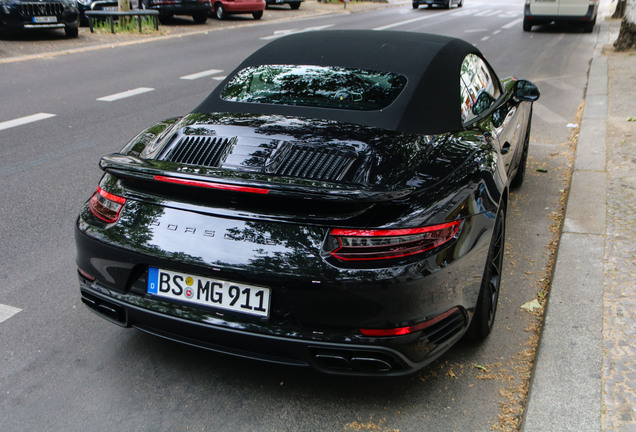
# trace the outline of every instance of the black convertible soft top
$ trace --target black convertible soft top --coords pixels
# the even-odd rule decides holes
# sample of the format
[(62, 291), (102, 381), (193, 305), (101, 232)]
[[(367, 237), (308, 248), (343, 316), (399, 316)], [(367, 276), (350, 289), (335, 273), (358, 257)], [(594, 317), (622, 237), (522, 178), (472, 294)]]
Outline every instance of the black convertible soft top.
[[(406, 32), (362, 30), (341, 30), (298, 33), (275, 40), (252, 54), (193, 111), (199, 113), (224, 112), (280, 115), (333, 120), (417, 134), (435, 134), (461, 130), (460, 70), (463, 59), (470, 53), (483, 57), (476, 47), (460, 39), (430, 34)], [(260, 65), (300, 65), (333, 66), (391, 72), (404, 75), (408, 81), (403, 91), (393, 103), (382, 110), (366, 111), (225, 101), (220, 98), (220, 92), (237, 72), (247, 67)]]

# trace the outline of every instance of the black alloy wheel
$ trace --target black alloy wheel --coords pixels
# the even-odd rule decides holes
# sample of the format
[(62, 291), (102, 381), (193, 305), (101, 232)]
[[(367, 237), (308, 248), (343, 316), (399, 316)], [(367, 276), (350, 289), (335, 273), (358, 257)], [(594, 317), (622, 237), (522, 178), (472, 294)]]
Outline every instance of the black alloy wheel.
[(77, 27), (66, 26), (64, 30), (65, 30), (65, 35), (69, 38), (77, 38), (79, 33), (79, 28)]
[(501, 284), (501, 279), (503, 267), (504, 248), (505, 242), (505, 204), (502, 204), (498, 211), (487, 259), (477, 303), (474, 315), (469, 328), (466, 334), (466, 338), (471, 341), (479, 341), (485, 339), (490, 333), (493, 327), (496, 313)]
[(204, 11), (202, 12), (198, 12), (192, 15), (192, 17), (195, 23), (198, 24), (203, 24), (207, 21), (208, 13)]
[(215, 15), (217, 19), (221, 20), (225, 19), (227, 15), (226, 14), (224, 9), (221, 3), (217, 3), (215, 6)]

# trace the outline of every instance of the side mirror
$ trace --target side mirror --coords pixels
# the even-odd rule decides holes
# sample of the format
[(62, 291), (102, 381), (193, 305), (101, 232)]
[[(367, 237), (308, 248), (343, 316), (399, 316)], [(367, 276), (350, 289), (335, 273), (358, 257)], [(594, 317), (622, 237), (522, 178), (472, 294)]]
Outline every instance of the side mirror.
[(540, 91), (536, 85), (529, 81), (521, 79), (516, 81), (514, 85), (514, 95), (518, 100), (523, 101), (533, 102), (539, 99), (540, 95)]
[(477, 97), (476, 101), (472, 107), (472, 113), (477, 116), (485, 111), (492, 106), (495, 101), (493, 97), (485, 91), (481, 91)]

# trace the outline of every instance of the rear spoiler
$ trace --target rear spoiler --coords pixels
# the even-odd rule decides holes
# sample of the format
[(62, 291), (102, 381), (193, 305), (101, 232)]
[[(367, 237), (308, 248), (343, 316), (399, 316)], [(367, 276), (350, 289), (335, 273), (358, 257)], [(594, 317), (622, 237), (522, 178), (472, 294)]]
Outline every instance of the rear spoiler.
[(330, 201), (341, 201), (377, 203), (399, 199), (407, 196), (413, 192), (412, 187), (392, 190), (379, 188), (361, 187), (357, 185), (345, 185), (337, 183), (286, 177), (232, 171), (215, 168), (205, 168), (176, 164), (172, 162), (144, 159), (118, 153), (114, 153), (101, 158), (99, 166), (102, 170), (116, 177), (155, 182), (162, 182), (187, 186), (221, 190), (239, 193), (252, 193), (271, 196)]

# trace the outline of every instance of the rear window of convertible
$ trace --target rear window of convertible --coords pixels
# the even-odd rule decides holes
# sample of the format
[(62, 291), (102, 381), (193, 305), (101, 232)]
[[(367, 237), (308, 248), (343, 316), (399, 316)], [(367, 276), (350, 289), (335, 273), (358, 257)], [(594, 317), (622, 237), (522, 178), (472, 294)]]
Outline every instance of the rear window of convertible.
[(263, 65), (243, 69), (233, 77), (221, 92), (221, 98), (225, 101), (255, 103), (289, 105), (369, 111), (383, 109), (392, 103), (398, 96), (406, 84), (406, 77), (393, 73), (348, 68), (301, 65)]

